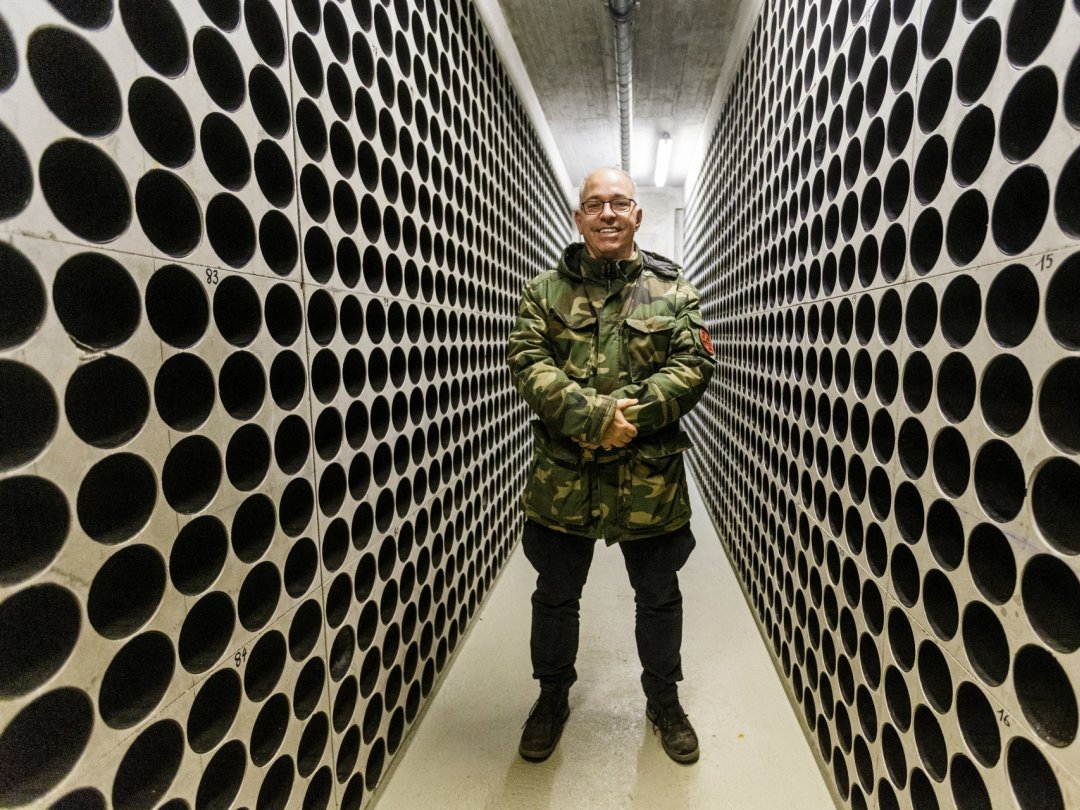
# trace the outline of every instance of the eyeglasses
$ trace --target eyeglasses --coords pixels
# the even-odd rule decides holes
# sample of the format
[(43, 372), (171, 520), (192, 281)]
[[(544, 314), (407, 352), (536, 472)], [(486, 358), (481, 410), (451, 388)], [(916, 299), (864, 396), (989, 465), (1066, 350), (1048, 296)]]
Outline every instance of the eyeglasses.
[(589, 216), (595, 216), (600, 215), (606, 205), (610, 205), (612, 212), (618, 215), (624, 215), (630, 213), (636, 204), (635, 200), (627, 198), (616, 198), (609, 201), (594, 199), (589, 199), (582, 202), (580, 206), (583, 213)]

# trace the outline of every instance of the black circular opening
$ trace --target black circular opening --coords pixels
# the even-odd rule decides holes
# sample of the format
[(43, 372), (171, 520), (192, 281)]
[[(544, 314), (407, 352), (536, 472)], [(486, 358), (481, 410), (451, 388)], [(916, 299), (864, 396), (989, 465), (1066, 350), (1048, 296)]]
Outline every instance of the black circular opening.
[(246, 139), (239, 127), (230, 117), (214, 111), (204, 118), (200, 128), (200, 142), (204, 159), (212, 175), (223, 186), (234, 191), (239, 191), (249, 182), (252, 169), (252, 160)]
[[(935, 208), (925, 208), (915, 221), (910, 240), (910, 253), (912, 264), (918, 274), (924, 275), (934, 269), (940, 255), (944, 233), (944, 225), (940, 214)], [(956, 221), (955, 232), (956, 246), (958, 250), (969, 249), (974, 241), (981, 241), (985, 236), (985, 222), (982, 231), (964, 231), (965, 227), (973, 225), (978, 212), (972, 208), (974, 199), (970, 198), (958, 213), (955, 207), (950, 219)], [(982, 206), (985, 210), (985, 200)]]
[(269, 0), (244, 0), (244, 18), (249, 37), (263, 61), (276, 68), (282, 65), (285, 55), (285, 39), (280, 19)]
[(1050, 647), (1062, 653), (1071, 653), (1080, 647), (1080, 624), (1077, 620), (1077, 607), (1080, 603), (1080, 585), (1075, 574), (1064, 561), (1051, 555), (1041, 554), (1031, 559), (1025, 567), (1022, 580), (1022, 593), (1024, 609), (1031, 626)]
[(119, 0), (121, 18), (128, 36), (140, 56), (152, 69), (165, 76), (172, 78), (179, 76), (187, 69), (189, 58), (188, 39), (179, 15), (170, 0)]
[(239, 109), (244, 102), (246, 93), (244, 73), (239, 59), (226, 37), (215, 29), (205, 27), (196, 32), (193, 42), (193, 51), (196, 70), (203, 86), (212, 100), (226, 111), (233, 112)]
[(254, 354), (241, 350), (230, 355), (222, 366), (219, 376), (218, 384), (221, 401), (227, 412), (236, 419), (245, 420), (254, 417), (262, 407), (266, 391), (266, 376), (261, 364)]
[(106, 545), (120, 543), (132, 537), (145, 526), (153, 510), (157, 494), (157, 484), (151, 467), (141, 457), (128, 453), (116, 453), (98, 462), (88, 471), (79, 488), (76, 509), (80, 525), (89, 537)]
[(180, 767), (184, 752), (183, 732), (175, 720), (160, 720), (142, 731), (128, 749), (120, 763), (112, 787), (112, 806), (118, 810), (135, 810), (153, 805), (159, 797), (168, 791)]
[(128, 113), (133, 128), (141, 144), (156, 161), (170, 168), (179, 168), (188, 163), (194, 154), (195, 142), (193, 123), (184, 102), (167, 84), (153, 77), (139, 77), (132, 85), (128, 94)]
[(207, 236), (214, 251), (223, 261), (236, 269), (248, 263), (254, 254), (256, 243), (254, 223), (250, 214), (244, 204), (236, 197), (228, 193), (222, 193), (212, 198), (206, 208), (206, 226)]
[(222, 461), (216, 445), (209, 439), (203, 436), (190, 436), (183, 439), (174, 446), (166, 458), (162, 471), (162, 491), (166, 500), (173, 509), (182, 514), (192, 514), (202, 510), (213, 500), (220, 486), (222, 470)]
[(943, 492), (952, 497), (960, 497), (966, 490), (970, 481), (970, 456), (966, 441), (960, 431), (953, 427), (946, 427), (938, 433), (933, 445), (933, 466), (936, 479)]
[(212, 410), (215, 399), (213, 374), (203, 360), (194, 354), (182, 353), (171, 357), (163, 363), (158, 372), (154, 388), (155, 403), (160, 416), (165, 423), (174, 429), (186, 432), (196, 429), (205, 423)]
[(253, 109), (259, 122), (265, 131), (274, 138), (283, 138), (288, 132), (291, 124), (289, 99), (284, 88), (274, 72), (264, 65), (257, 65), (251, 72), (248, 79), (248, 88)]
[(1006, 53), (1010, 62), (1015, 66), (1022, 67), (1029, 65), (1036, 60), (1046, 47), (1057, 28), (1065, 0), (1019, 0), (1012, 8), (1009, 18), (1006, 37)]
[(48, 793), (75, 769), (89, 742), (94, 720), (94, 708), (91, 700), (82, 690), (66, 687), (50, 691), (25, 706), (13, 716), (0, 736), (0, 771), (9, 776), (0, 786), (0, 803), (11, 806), (31, 804)]
[(299, 248), (296, 233), (288, 217), (280, 211), (270, 210), (261, 219), (258, 237), (263, 257), (270, 269), (278, 275), (285, 276), (292, 272), (298, 262)]
[(247, 761), (247, 753), (242, 742), (232, 739), (217, 750), (207, 764), (202, 774), (196, 794), (196, 807), (220, 809), (231, 807), (240, 789)]
[(1029, 645), (1020, 649), (1016, 655), (1013, 670), (1014, 685), (1021, 710), (1033, 729), (1041, 739), (1059, 748), (1069, 746), (1076, 737), (1078, 722), (1078, 710), (1074, 689), (1066, 672), (1060, 663), (1050, 652), (1036, 645)]
[(155, 272), (146, 287), (146, 310), (149, 321), (156, 334), (166, 342), (179, 348), (187, 348), (195, 344), (205, 333), (209, 318), (209, 308), (204, 286), (191, 272), (177, 265), (166, 265)]
[(135, 726), (151, 714), (165, 696), (175, 669), (176, 655), (171, 640), (162, 632), (149, 632), (137, 636), (122, 647), (109, 664), (102, 678), (99, 695), (99, 710), (105, 723), (115, 729), (126, 729)]
[(87, 603), (88, 618), (95, 631), (109, 639), (123, 639), (138, 631), (156, 612), (163, 596), (166, 581), (165, 562), (157, 551), (147, 545), (133, 545), (117, 551), (96, 573), (90, 587)]
[(155, 169), (142, 176), (137, 185), (135, 198), (136, 210), (141, 227), (153, 244), (163, 252), (174, 257), (186, 256), (198, 245), (202, 235), (202, 225), (198, 202), (190, 189), (179, 177), (165, 170)]
[(999, 58), (1001, 46), (1001, 31), (998, 22), (992, 16), (980, 21), (970, 32), (961, 52), (957, 68), (957, 95), (964, 104), (973, 104), (983, 95), (995, 73)]
[(43, 25), (32, 32), (26, 45), (26, 60), (33, 81), (44, 102), (54, 114), (70, 128), (87, 137), (101, 137), (112, 133), (119, 126), (122, 110), (122, 102), (116, 79), (102, 55), (82, 37), (67, 29)]
[[(81, 618), (79, 605), (75, 597), (68, 589), (52, 584), (42, 584), (29, 587), (10, 596), (0, 603), (0, 626), (4, 629), (0, 636), (0, 697), (8, 699), (27, 694), (44, 684), (66, 664), (78, 640)], [(49, 639), (49, 644), (38, 643), (44, 638)]]
[(992, 768), (997, 764), (1001, 751), (1001, 737), (998, 728), (999, 721), (993, 708), (983, 692), (977, 685), (965, 681), (958, 687), (956, 695), (956, 712), (961, 731), (970, 751), (981, 764), (988, 768)]
[(914, 189), (917, 197), (923, 204), (930, 204), (937, 196), (943, 183), (948, 165), (948, 147), (944, 138), (939, 135), (934, 135), (923, 145), (916, 160), (914, 174)]
[(226, 471), (233, 486), (242, 491), (249, 491), (255, 488), (264, 480), (269, 468), (271, 452), (270, 441), (264, 430), (259, 425), (249, 424), (241, 427), (233, 435), (227, 447), (225, 461)]
[(1080, 465), (1069, 459), (1059, 457), (1047, 461), (1036, 473), (1031, 492), (1032, 511), (1038, 528), (1053, 547), (1065, 553), (1072, 554), (1080, 553), (1080, 537), (1075, 530), (1080, 518), (1080, 507), (1072, 494), (1080, 484)]
[(959, 352), (951, 352), (942, 362), (937, 377), (938, 382), (937, 393), (939, 407), (946, 419), (953, 423), (959, 423), (965, 420), (973, 408), (976, 394), (976, 377), (971, 363), (965, 355)]
[(188, 742), (193, 751), (200, 754), (208, 752), (217, 746), (228, 732), (236, 718), (242, 694), (239, 674), (233, 668), (222, 668), (207, 678), (196, 695), (189, 712), (186, 727)]
[(234, 516), (231, 529), (233, 551), (242, 562), (253, 563), (260, 559), (270, 546), (273, 539), (276, 519), (274, 504), (265, 494), (258, 493), (250, 496), (241, 503)]
[(228, 539), (225, 527), (218, 518), (210, 516), (199, 516), (183, 527), (174, 541), (169, 562), (169, 571), (172, 584), (182, 593), (189, 596), (197, 596), (211, 586), (222, 571), (228, 553)]
[[(195, 674), (204, 672), (217, 663), (227, 648), (232, 637), (236, 617), (232, 601), (225, 593), (211, 592), (203, 597), (191, 607), (180, 630), (178, 652), (181, 663), (188, 672)], [(232, 723), (226, 723), (226, 729)], [(196, 712), (193, 706), (192, 715)]]
[(117, 447), (129, 441), (143, 428), (150, 410), (150, 394), (145, 380), (134, 364), (119, 357), (106, 356), (80, 366), (71, 376), (64, 397), (64, 410), (72, 429), (81, 440), (96, 447)]
[(1000, 147), (1005, 157), (1014, 162), (1021, 162), (1031, 157), (1043, 142), (1049, 130), (1056, 112), (1058, 97), (1057, 80), (1052, 70), (1045, 66), (1039, 66), (1023, 74), (1011, 90), (1002, 109), (1000, 129)]
[(1024, 252), (1032, 245), (1042, 228), (1049, 207), (1050, 191), (1049, 182), (1044, 172), (1038, 166), (1028, 165), (1013, 171), (1002, 185), (995, 200), (991, 225), (995, 242), (1004, 253), (1013, 255)]
[(924, 76), (920, 77), (921, 86), (917, 112), (920, 129), (925, 133), (930, 133), (938, 127), (947, 111), (953, 88), (953, 69), (949, 59), (943, 58), (935, 62)]
[(978, 180), (987, 164), (995, 143), (995, 125), (994, 114), (988, 107), (981, 105), (967, 113), (957, 129), (953, 142), (951, 169), (954, 178), (961, 187), (969, 186)]
[(1010, 666), (1008, 640), (1001, 622), (989, 607), (980, 602), (971, 602), (964, 611), (962, 629), (964, 649), (975, 673), (990, 685), (997, 686), (1004, 682)]
[(1026, 497), (1026, 479), (1021, 461), (1012, 447), (1002, 440), (992, 440), (981, 448), (976, 459), (974, 470), (974, 479), (977, 496), (984, 511), (997, 522), (1008, 522), (1018, 515)]
[(1010, 348), (1021, 344), (1030, 334), (1038, 315), (1040, 291), (1034, 276), (1025, 266), (1017, 264), (1005, 268), (994, 278), (987, 296), (986, 307), (987, 326), (992, 338), (1003, 347)]
[(56, 218), (73, 233), (91, 242), (104, 243), (112, 241), (126, 229), (131, 220), (131, 199), (126, 182), (118, 166), (105, 152), (86, 142), (73, 139), (63, 139), (53, 143), (44, 150), (39, 166), (39, 178), (45, 199)]
[(1021, 810), (1065, 810), (1065, 806), (1055, 773), (1044, 756), (1032, 742), (1023, 737), (1015, 737), (1009, 742), (1007, 756), (1007, 770), (1010, 784), (1014, 795)]
[[(989, 216), (987, 201), (981, 192), (976, 189), (969, 189), (961, 194), (954, 204), (949, 216), (946, 238), (946, 245), (950, 257), (956, 265), (968, 264), (974, 260), (984, 244)], [(995, 205), (995, 218), (998, 217), (997, 205), (1005, 205), (1000, 195)], [(1043, 217), (1045, 219), (1045, 205)]]

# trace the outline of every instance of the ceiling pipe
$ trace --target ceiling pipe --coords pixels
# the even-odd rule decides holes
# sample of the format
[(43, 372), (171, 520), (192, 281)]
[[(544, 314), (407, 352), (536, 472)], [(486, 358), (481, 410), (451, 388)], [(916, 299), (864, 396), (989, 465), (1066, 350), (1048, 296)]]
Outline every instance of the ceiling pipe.
[(613, 21), (614, 31), (618, 107), (620, 120), (621, 159), (623, 171), (629, 173), (631, 168), (632, 91), (633, 79), (632, 65), (633, 59), (633, 28), (634, 16), (637, 0), (608, 0), (608, 8)]

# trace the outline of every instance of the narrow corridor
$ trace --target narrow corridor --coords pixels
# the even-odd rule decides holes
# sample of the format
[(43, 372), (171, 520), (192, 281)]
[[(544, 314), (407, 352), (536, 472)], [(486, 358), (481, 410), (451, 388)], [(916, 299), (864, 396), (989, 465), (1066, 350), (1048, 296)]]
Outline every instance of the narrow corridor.
[(583, 599), (579, 681), (571, 691), (571, 714), (555, 754), (545, 763), (529, 764), (517, 756), (517, 742), (522, 724), (535, 697), (528, 656), (529, 601), (534, 575), (519, 546), (513, 553), (403, 755), (375, 798), (377, 810), (409, 810), (422, 807), (524, 810), (535, 808), (722, 808), (726, 810), (822, 809), (834, 806), (722, 548), (692, 480), (697, 548), (681, 576), (685, 605), (683, 704), (701, 739), (702, 758), (695, 766), (681, 766), (669, 760), (645, 720), (633, 634), (633, 596), (618, 551), (599, 544)]

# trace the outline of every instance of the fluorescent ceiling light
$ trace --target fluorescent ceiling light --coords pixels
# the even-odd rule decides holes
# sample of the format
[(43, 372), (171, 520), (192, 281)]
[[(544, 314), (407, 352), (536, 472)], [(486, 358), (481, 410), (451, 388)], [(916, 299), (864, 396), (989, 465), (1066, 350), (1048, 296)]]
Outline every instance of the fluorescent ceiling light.
[(654, 185), (658, 187), (663, 187), (666, 183), (671, 154), (672, 144), (671, 136), (666, 132), (661, 134), (657, 147), (654, 181)]

